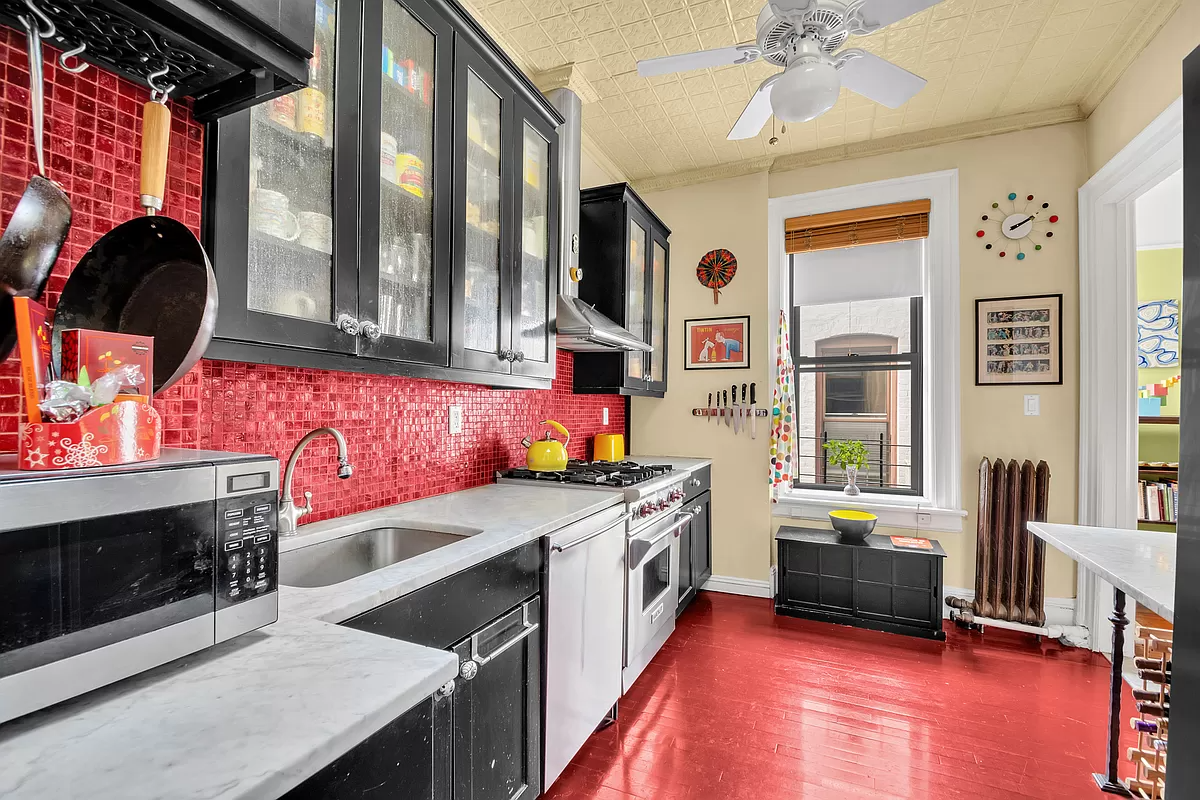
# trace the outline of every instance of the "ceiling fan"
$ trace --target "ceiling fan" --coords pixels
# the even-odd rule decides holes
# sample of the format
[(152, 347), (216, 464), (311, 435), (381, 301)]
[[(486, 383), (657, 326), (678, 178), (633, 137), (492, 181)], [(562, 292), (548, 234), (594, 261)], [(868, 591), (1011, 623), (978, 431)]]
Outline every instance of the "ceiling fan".
[(805, 122), (819, 117), (834, 106), (843, 87), (890, 108), (898, 108), (918, 93), (926, 84), (926, 80), (884, 59), (860, 49), (838, 50), (850, 35), (867, 35), (933, 6), (942, 0), (770, 0), (759, 16), (755, 43), (639, 61), (638, 75), (646, 77), (719, 66), (746, 64), (761, 59), (786, 69), (765, 79), (728, 135), (730, 141), (755, 137), (773, 114), (783, 122)]

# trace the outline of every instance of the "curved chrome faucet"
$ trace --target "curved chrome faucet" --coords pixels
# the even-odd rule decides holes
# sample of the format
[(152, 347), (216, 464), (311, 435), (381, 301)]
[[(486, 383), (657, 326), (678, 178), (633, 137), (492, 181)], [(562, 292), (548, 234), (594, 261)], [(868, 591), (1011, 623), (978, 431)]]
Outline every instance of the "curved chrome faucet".
[(295, 468), (302, 453), (310, 442), (323, 435), (330, 435), (336, 440), (338, 449), (338, 463), (337, 476), (341, 479), (348, 479), (353, 473), (353, 468), (349, 463), (345, 439), (339, 431), (331, 427), (323, 427), (311, 431), (302, 438), (293, 451), (286, 466), (280, 504), (278, 514), (278, 531), (280, 536), (296, 535), (298, 520), (312, 511), (312, 492), (304, 492), (305, 503), (302, 507), (295, 504), (293, 497), (293, 481)]

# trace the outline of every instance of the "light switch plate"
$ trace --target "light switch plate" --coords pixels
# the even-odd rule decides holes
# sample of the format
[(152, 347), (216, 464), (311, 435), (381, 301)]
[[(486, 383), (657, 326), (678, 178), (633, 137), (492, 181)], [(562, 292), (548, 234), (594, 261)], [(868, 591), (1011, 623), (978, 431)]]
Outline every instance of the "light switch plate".
[(1040, 395), (1034, 394), (1024, 395), (1024, 414), (1027, 416), (1040, 416)]
[(463, 411), (461, 406), (451, 405), (449, 408), (449, 434), (461, 434), (463, 429)]
[(609, 425), (609, 409), (605, 406), (602, 411), (602, 425)]

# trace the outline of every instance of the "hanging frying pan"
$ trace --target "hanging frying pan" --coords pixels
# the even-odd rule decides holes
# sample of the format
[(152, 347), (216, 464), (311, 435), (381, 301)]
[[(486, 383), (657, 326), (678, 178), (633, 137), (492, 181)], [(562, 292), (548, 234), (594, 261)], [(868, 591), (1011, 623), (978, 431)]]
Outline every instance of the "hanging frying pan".
[(156, 215), (164, 196), (171, 118), (165, 105), (167, 93), (157, 91), (143, 111), (141, 203), (147, 215), (127, 221), (103, 236), (82, 258), (65, 284), (55, 311), (53, 344), (55, 360), (60, 357), (61, 331), (76, 327), (154, 337), (154, 394), (160, 393), (181, 379), (202, 357), (212, 337), (217, 313), (218, 298), (215, 276), (206, 253), (194, 234), (180, 221)]
[(22, 15), (18, 18), (26, 30), (30, 78), (30, 100), (33, 136), (39, 172), (32, 176), (0, 240), (0, 362), (7, 358), (17, 341), (13, 297), (21, 296), (39, 299), (70, 230), (72, 210), (66, 193), (46, 177), (44, 151), (44, 107), (42, 37), (55, 34), (52, 24), (45, 30), (39, 29), (40, 19)]

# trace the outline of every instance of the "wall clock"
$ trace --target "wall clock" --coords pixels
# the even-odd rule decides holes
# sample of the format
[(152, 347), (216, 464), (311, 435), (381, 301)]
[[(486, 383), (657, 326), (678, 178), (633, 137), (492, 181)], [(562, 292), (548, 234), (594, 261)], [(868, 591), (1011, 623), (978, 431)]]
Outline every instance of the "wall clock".
[(976, 232), (976, 236), (985, 242), (985, 250), (995, 252), (1001, 258), (1012, 256), (1019, 261), (1025, 260), (1031, 253), (1041, 251), (1055, 236), (1054, 228), (1061, 218), (1052, 212), (1048, 202), (1038, 202), (1032, 193), (1023, 197), (1014, 192), (1009, 194), (1004, 201), (993, 203), (991, 210), (981, 216), (981, 226)]

